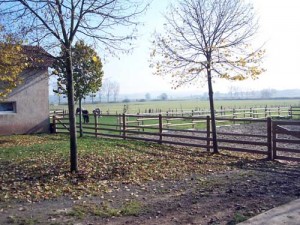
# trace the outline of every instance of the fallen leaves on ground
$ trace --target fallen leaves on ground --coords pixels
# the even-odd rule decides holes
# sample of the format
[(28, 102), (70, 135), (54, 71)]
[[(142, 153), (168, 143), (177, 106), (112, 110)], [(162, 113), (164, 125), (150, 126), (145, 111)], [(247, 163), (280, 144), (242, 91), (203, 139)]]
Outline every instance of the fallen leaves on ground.
[(34, 135), (30, 136), (26, 135), (16, 135), (14, 136), (4, 136), (0, 138), (0, 144), (1, 148), (13, 147), (18, 146), (31, 146), (37, 144), (41, 144), (45, 143), (49, 141), (49, 136), (45, 135), (40, 135), (38, 136)]
[(78, 139), (79, 159), (79, 172), (74, 174), (69, 172), (69, 141), (67, 136), (51, 135), (36, 136), (36, 135), (27, 136), (22, 136), (0, 137), (0, 201), (20, 200), (29, 202), (55, 198), (63, 196), (70, 196), (76, 199), (88, 196), (101, 196), (104, 192), (109, 192), (111, 187), (117, 183), (130, 184), (141, 184), (148, 181), (167, 179), (179, 179), (184, 176), (196, 173), (203, 174), (231, 170), (233, 165), (243, 160), (253, 160), (248, 154), (213, 154), (195, 149), (187, 148), (179, 148), (139, 142), (104, 139), (86, 138)]

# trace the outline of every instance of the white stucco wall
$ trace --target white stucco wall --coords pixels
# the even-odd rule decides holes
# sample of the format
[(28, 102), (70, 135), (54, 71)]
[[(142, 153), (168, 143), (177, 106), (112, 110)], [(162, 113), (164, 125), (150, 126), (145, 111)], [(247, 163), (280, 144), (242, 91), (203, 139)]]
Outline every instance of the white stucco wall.
[(16, 102), (16, 113), (6, 113), (0, 112), (0, 135), (19, 134), (40, 133), (49, 132), (49, 108), (48, 99), (49, 95), (48, 90), (48, 68), (37, 68), (25, 71), (22, 75), (24, 78), (23, 83), (17, 88), (13, 91), (5, 101), (10, 102)]

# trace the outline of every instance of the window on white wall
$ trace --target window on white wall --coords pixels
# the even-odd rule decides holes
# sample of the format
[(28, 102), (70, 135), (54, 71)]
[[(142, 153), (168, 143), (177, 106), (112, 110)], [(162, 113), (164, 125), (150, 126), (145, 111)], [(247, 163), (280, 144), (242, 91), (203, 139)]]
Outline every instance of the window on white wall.
[(3, 113), (1, 114), (6, 113), (16, 113), (16, 103), (14, 102), (0, 102), (0, 114)]

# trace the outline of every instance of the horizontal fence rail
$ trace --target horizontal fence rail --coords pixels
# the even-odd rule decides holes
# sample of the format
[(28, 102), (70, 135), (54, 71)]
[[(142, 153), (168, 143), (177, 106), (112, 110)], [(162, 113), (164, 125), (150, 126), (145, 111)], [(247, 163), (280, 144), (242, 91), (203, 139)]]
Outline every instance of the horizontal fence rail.
[[(266, 118), (268, 117), (280, 119), (283, 118), (292, 118), (296, 117), (296, 119), (300, 118), (300, 106), (269, 106), (261, 107), (239, 108), (227, 108), (222, 106), (215, 110), (216, 117), (231, 118), (243, 118), (247, 119), (260, 118)], [(161, 109), (149, 109), (144, 112), (140, 110), (135, 114), (131, 114), (127, 113), (127, 115), (133, 115), (154, 116), (158, 116), (159, 114), (165, 116), (173, 116), (171, 117), (177, 116), (181, 117), (186, 116), (190, 117), (191, 116), (210, 116), (210, 110), (205, 109), (201, 109), (197, 107), (194, 109), (170, 109), (166, 111), (162, 111)], [(57, 113), (63, 114), (67, 114), (67, 110), (63, 109), (58, 109), (50, 111), (50, 115)], [(104, 115), (118, 115), (118, 112), (112, 112), (108, 110), (108, 111), (101, 113)]]

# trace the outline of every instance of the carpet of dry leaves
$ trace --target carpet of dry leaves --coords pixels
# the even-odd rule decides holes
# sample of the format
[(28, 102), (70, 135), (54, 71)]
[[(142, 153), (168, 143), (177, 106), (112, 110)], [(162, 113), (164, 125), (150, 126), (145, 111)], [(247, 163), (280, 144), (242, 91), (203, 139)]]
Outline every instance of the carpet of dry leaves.
[(278, 162), (270, 162), (252, 155), (224, 152), (216, 155), (193, 148), (163, 146), (147, 143), (106, 139), (83, 138), (79, 140), (79, 165), (80, 171), (77, 175), (69, 173), (68, 152), (68, 137), (58, 135), (34, 135), (30, 136), (8, 136), (0, 137), (0, 224), (158, 224), (235, 224), (268, 209), (296, 198), (300, 196), (300, 165)]

